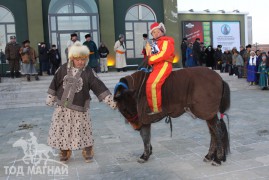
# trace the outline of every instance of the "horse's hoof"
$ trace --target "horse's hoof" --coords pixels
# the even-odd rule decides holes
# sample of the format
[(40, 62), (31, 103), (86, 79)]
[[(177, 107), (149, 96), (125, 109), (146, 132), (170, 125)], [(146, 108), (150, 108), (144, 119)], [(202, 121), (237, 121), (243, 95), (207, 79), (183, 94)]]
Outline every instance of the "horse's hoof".
[(226, 157), (225, 155), (222, 159), (223, 162), (226, 162)]
[(142, 164), (143, 163), (147, 162), (147, 160), (140, 158), (137, 160), (137, 162)]
[(212, 165), (215, 166), (220, 166), (221, 165), (221, 161), (219, 161), (213, 160)]
[(206, 158), (208, 157), (204, 157), (203, 162), (211, 162), (213, 160)]
[(211, 162), (212, 161), (212, 157), (211, 157), (208, 155), (206, 155), (203, 160), (205, 162)]
[(137, 161), (140, 163), (145, 163), (149, 158), (149, 156), (145, 156), (143, 153)]

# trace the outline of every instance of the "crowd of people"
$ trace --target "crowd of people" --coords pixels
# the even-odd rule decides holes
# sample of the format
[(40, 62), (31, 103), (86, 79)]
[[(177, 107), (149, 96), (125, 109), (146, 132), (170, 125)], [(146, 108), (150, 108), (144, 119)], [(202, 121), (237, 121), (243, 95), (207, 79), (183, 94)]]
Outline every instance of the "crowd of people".
[[(187, 68), (197, 66), (205, 66), (215, 70), (220, 70), (220, 72), (228, 72), (229, 75), (238, 76), (238, 78), (246, 78), (250, 85), (260, 85), (261, 89), (268, 89), (268, 83), (269, 61), (268, 54), (262, 50), (253, 51), (251, 45), (241, 46), (239, 50), (235, 47), (230, 50), (222, 50), (222, 46), (218, 44), (217, 48), (213, 48), (211, 45), (207, 46), (197, 38), (193, 43), (187, 41), (187, 38), (183, 38), (181, 45), (182, 59), (183, 68)], [(34, 75), (36, 80), (39, 80), (39, 76), (46, 75), (54, 75), (56, 71), (62, 63), (61, 62), (61, 56), (55, 44), (53, 44), (50, 49), (47, 46), (44, 42), (39, 43), (38, 48), (38, 54), (30, 45), (30, 41), (28, 40), (23, 41), (21, 45), (16, 42), (16, 36), (10, 36), (10, 42), (6, 45), (5, 52), (6, 58), (8, 61), (10, 68), (10, 78), (18, 78), (22, 74), (26, 76), (27, 81), (31, 81), (31, 76)], [(97, 47), (95, 42), (91, 38), (91, 34), (86, 34), (83, 45), (87, 46), (90, 51), (88, 66), (92, 68), (96, 73), (100, 72), (104, 73), (108, 73), (107, 58), (109, 50), (103, 41), (101, 42), (99, 47)], [(124, 42), (124, 35), (120, 33), (118, 40), (115, 42), (114, 49), (116, 55), (115, 60), (116, 60), (115, 67), (118, 72), (123, 71), (127, 71), (126, 54), (126, 46)], [(66, 52), (67, 54), (73, 44), (78, 41), (78, 37), (76, 33), (72, 33), (67, 44)], [(145, 49), (146, 42), (150, 41), (147, 36), (147, 34), (143, 34), (144, 43), (143, 44), (142, 52), (145, 60), (147, 57)], [(39, 72), (36, 70), (37, 58), (39, 58)], [(19, 73), (21, 67), (21, 73)]]
[[(10, 36), (10, 40), (7, 44), (5, 48), (5, 56), (7, 61), (9, 65), (10, 73), (10, 78), (20, 78), (21, 75), (25, 75), (27, 80), (27, 81), (31, 81), (31, 76), (34, 76), (36, 80), (39, 80), (39, 76), (48, 75), (54, 75), (56, 71), (62, 63), (61, 55), (57, 48), (53, 43), (49, 49), (44, 41), (38, 44), (38, 52), (34, 51), (36, 50), (30, 46), (30, 41), (28, 40), (23, 41), (22, 44), (17, 43), (15, 36)], [(97, 73), (99, 72), (106, 73), (108, 72), (107, 59), (109, 52), (109, 50), (103, 41), (97, 49), (96, 43), (91, 40), (91, 34), (86, 34), (84, 40), (83, 45), (87, 46), (90, 51), (88, 64), (87, 65), (93, 69)], [(124, 35), (120, 34), (118, 39), (115, 43), (114, 50), (116, 54), (116, 64), (115, 66), (118, 72), (123, 71), (127, 71), (126, 66), (126, 47), (124, 41)], [(71, 46), (78, 42), (78, 37), (76, 33), (72, 33), (70, 36), (70, 39), (67, 43), (67, 47), (65, 50), (66, 56)], [(67, 59), (68, 62), (68, 56)]]
[(250, 44), (245, 47), (241, 45), (239, 50), (235, 47), (230, 50), (224, 49), (226, 50), (222, 51), (222, 45), (218, 45), (217, 48), (214, 48), (210, 45), (206, 47), (202, 41), (201, 43), (199, 38), (196, 38), (194, 43), (187, 41), (187, 38), (183, 38), (183, 40), (181, 44), (182, 60), (183, 67), (187, 68), (197, 66), (205, 66), (210, 68), (214, 70), (220, 70), (221, 74), (222, 73), (228, 72), (230, 76), (236, 76), (239, 78), (246, 78), (250, 85), (259, 85), (262, 90), (268, 89), (269, 58), (268, 57), (269, 51), (267, 54), (265, 51), (257, 49), (256, 51), (252, 51), (252, 47)]

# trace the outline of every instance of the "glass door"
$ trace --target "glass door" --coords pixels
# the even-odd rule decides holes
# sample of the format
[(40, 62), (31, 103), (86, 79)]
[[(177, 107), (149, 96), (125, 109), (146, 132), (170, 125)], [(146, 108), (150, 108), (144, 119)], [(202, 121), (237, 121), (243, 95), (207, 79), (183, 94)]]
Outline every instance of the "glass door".
[(57, 33), (59, 34), (58, 37), (59, 40), (58, 41), (59, 45), (58, 43), (58, 49), (61, 55), (62, 60), (62, 64), (66, 63), (67, 61), (67, 43), (70, 39), (70, 34), (72, 33)]

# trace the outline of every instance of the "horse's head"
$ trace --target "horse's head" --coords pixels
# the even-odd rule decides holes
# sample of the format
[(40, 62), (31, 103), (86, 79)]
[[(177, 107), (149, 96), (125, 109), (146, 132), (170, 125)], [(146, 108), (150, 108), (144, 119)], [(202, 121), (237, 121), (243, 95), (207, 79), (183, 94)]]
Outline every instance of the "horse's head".
[(115, 88), (114, 91), (114, 99), (117, 103), (117, 106), (120, 112), (129, 122), (137, 118), (138, 113), (137, 112), (137, 107), (136, 94), (135, 90), (131, 89), (129, 89), (128, 80), (127, 82), (126, 78), (121, 78), (119, 83), (117, 83)]
[(23, 138), (22, 136), (21, 138), (13, 143), (13, 147), (25, 147), (23, 146), (27, 145), (27, 143)]

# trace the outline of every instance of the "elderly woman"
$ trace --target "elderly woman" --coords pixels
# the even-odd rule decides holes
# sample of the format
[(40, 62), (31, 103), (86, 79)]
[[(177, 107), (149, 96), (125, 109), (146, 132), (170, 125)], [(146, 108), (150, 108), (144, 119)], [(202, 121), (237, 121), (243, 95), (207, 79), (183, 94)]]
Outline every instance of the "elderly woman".
[(250, 56), (247, 63), (247, 80), (249, 83), (249, 85), (255, 85), (256, 80), (257, 66), (256, 67), (257, 59), (258, 58), (253, 50), (252, 52), (251, 50), (250, 55)]
[(267, 90), (268, 88), (268, 80), (269, 66), (267, 61), (268, 59), (268, 57), (267, 57), (265, 52), (263, 52), (262, 55), (262, 61), (259, 65), (258, 70), (259, 75), (260, 73), (259, 81), (259, 85), (262, 90)]
[(54, 148), (61, 150), (61, 154), (60, 161), (66, 161), (70, 158), (72, 150), (83, 149), (82, 154), (86, 162), (90, 162), (93, 157), (93, 144), (92, 127), (89, 112), (89, 108), (90, 96), (89, 91), (92, 90), (99, 100), (106, 102), (113, 110), (116, 106), (110, 92), (104, 84), (97, 76), (95, 72), (91, 68), (87, 66), (89, 58), (89, 49), (79, 42), (75, 42), (69, 50), (68, 54), (69, 62), (64, 64), (57, 70), (48, 90), (48, 96), (46, 102), (47, 105), (52, 106), (56, 103), (57, 104), (52, 119), (48, 139), (48, 145)]

